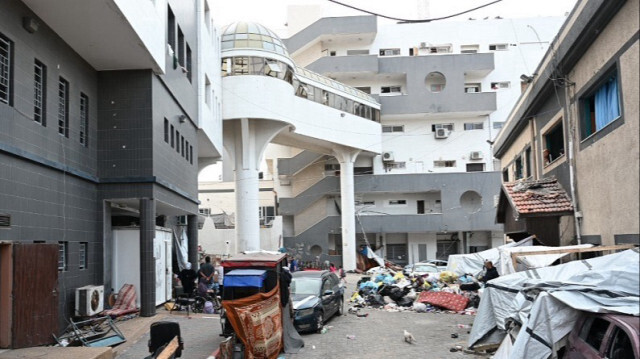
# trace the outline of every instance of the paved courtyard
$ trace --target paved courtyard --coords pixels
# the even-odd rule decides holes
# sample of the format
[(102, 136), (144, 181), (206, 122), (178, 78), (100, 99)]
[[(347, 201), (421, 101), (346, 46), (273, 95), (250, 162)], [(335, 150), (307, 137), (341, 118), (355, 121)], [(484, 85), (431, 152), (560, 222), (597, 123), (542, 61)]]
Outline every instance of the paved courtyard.
[[(460, 351), (450, 352), (457, 344), (465, 348), (469, 329), (459, 328), (458, 324), (470, 325), (475, 317), (466, 315), (430, 313), (400, 312), (391, 312), (373, 309), (362, 309), (359, 313), (369, 313), (368, 317), (358, 317), (352, 313), (334, 317), (326, 323), (328, 330), (325, 334), (310, 333), (302, 336), (305, 342), (305, 347), (299, 354), (285, 354), (286, 358), (456, 358), (470, 358), (481, 357), (471, 354), (466, 354)], [(167, 319), (179, 322), (186, 347), (181, 357), (191, 359), (205, 358), (215, 350), (223, 338), (219, 336), (221, 332), (218, 315), (209, 315), (197, 314), (187, 318), (185, 312), (171, 314)], [(117, 355), (117, 359), (140, 359), (147, 355), (147, 342), (149, 337), (148, 332)], [(350, 274), (348, 278), (349, 283), (346, 298), (352, 293), (359, 276)], [(412, 333), (417, 341), (413, 344), (406, 343), (402, 337), (405, 329)], [(349, 305), (348, 301), (345, 305), (345, 314)], [(458, 338), (452, 338), (453, 333), (458, 334)], [(165, 312), (161, 308), (159, 314)]]

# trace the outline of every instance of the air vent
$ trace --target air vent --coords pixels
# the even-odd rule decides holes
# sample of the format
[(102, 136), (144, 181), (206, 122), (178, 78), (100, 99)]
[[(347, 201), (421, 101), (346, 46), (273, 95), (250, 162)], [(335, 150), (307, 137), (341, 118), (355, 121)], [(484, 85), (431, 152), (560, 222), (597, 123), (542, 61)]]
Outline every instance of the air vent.
[(11, 216), (7, 214), (4, 214), (0, 213), (0, 227), (10, 227), (11, 225)]

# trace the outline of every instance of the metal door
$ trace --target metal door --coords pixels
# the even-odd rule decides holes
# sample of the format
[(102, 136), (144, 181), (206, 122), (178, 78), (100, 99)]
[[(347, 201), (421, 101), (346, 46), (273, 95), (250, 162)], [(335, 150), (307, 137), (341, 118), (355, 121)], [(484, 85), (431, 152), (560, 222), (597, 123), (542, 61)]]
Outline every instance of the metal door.
[(12, 348), (20, 348), (38, 346), (53, 343), (52, 333), (58, 334), (58, 295), (57, 291), (58, 269), (58, 254), (59, 246), (55, 244), (41, 244), (13, 243), (13, 311)]

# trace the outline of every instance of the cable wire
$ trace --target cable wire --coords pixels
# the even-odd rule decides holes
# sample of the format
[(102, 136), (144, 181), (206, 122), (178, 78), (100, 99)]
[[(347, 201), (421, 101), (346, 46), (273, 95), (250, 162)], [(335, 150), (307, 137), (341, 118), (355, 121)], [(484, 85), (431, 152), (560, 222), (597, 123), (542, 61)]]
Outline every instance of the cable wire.
[(406, 19), (393, 17), (360, 8), (334, 0), (327, 0), (329, 1), (342, 6), (350, 8), (354, 10), (366, 13), (372, 15), (388, 19), (393, 20), (399, 21), (399, 23), (425, 23), (442, 20), (454, 17), (468, 13), (491, 5), (503, 1), (501, 0), (496, 0), (471, 9), (470, 9), (457, 13), (436, 18), (424, 19)]

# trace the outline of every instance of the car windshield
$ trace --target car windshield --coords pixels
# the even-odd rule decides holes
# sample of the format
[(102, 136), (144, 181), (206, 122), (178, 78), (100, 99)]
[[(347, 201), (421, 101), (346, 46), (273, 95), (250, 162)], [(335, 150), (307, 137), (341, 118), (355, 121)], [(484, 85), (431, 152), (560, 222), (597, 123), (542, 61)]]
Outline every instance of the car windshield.
[(320, 292), (321, 280), (314, 278), (308, 278), (300, 277), (298, 278), (293, 278), (291, 285), (291, 293), (294, 295), (313, 295), (317, 296)]
[(414, 269), (415, 272), (430, 273), (437, 273), (437, 268), (430, 265), (416, 265)]

